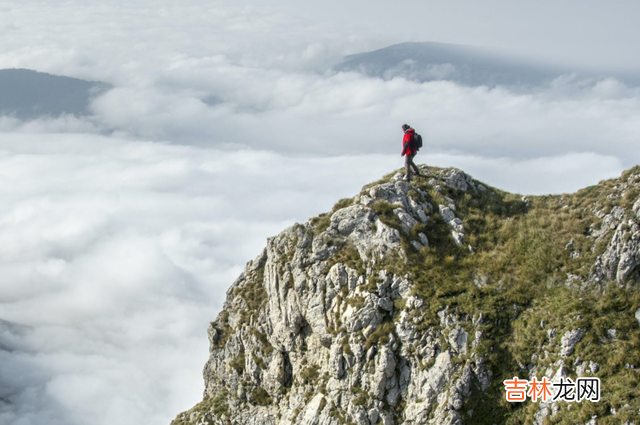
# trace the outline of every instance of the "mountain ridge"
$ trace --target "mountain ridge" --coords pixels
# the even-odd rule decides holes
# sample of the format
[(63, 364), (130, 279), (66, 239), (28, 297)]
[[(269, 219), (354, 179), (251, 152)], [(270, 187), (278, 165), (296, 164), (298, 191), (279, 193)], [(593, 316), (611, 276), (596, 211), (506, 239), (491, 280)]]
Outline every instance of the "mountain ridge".
[(372, 77), (388, 80), (398, 77), (420, 82), (446, 80), (469, 86), (495, 86), (500, 85), (530, 87), (547, 84), (564, 75), (571, 75), (575, 77), (596, 80), (612, 77), (633, 85), (639, 84), (637, 77), (628, 72), (575, 68), (536, 61), (513, 55), (508, 52), (484, 47), (433, 42), (404, 42), (367, 52), (346, 56), (342, 62), (334, 67), (336, 71), (354, 71)]
[[(339, 201), (331, 212), (293, 226), (269, 240), (263, 252), (249, 264), (227, 292), (225, 307), (208, 329), (211, 355), (204, 369), (205, 387), (203, 402), (174, 419), (173, 425), (200, 424), (411, 424), (574, 423), (634, 423), (640, 412), (640, 378), (636, 369), (640, 364), (640, 230), (640, 166), (625, 172), (621, 178), (609, 180), (571, 194), (523, 197), (495, 189), (458, 170), (420, 166), (423, 176), (410, 185), (397, 172), (365, 187), (357, 196)], [(516, 376), (526, 379), (596, 377), (602, 381), (601, 403), (506, 402), (503, 380)]]
[(92, 98), (108, 90), (111, 86), (107, 83), (83, 80), (75, 78), (50, 74), (27, 69), (13, 69), (0, 69), (0, 115), (13, 116), (22, 120), (31, 120), (46, 116), (53, 117), (69, 114), (79, 116), (90, 115), (89, 104)]

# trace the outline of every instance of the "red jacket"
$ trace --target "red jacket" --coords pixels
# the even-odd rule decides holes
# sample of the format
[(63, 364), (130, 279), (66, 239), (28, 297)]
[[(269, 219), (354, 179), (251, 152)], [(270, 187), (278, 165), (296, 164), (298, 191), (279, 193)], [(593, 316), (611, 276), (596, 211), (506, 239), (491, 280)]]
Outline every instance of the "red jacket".
[(413, 128), (409, 128), (411, 129), (406, 130), (404, 135), (403, 142), (403, 149), (401, 154), (402, 156), (407, 155), (414, 155), (417, 153), (417, 149), (412, 148), (411, 145), (415, 131)]

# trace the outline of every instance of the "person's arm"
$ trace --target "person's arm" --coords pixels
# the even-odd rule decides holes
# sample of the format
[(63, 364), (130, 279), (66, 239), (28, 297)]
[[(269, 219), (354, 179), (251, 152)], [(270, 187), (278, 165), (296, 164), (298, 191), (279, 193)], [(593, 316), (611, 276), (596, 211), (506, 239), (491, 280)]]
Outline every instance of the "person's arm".
[(401, 156), (404, 156), (406, 153), (408, 145), (407, 141), (408, 137), (407, 138), (408, 134), (406, 132), (403, 138), (403, 148), (401, 154)]

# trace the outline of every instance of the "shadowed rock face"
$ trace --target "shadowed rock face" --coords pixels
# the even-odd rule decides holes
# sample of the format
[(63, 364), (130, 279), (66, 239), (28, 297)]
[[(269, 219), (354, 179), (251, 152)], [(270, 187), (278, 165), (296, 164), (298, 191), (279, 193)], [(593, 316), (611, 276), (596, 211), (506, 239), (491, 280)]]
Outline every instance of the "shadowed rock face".
[(23, 120), (31, 120), (43, 117), (58, 117), (65, 114), (80, 116), (91, 114), (88, 108), (91, 99), (107, 90), (110, 86), (105, 83), (89, 81), (73, 78), (48, 74), (25, 69), (6, 69), (0, 71), (0, 115), (8, 115)]
[(319, 425), (464, 424), (543, 424), (548, 416), (567, 423), (583, 423), (592, 406), (587, 401), (570, 407), (549, 401), (535, 405), (506, 403), (503, 381), (516, 376), (523, 379), (598, 377), (603, 381), (601, 402), (613, 423), (624, 423), (639, 411), (640, 401), (629, 389), (638, 387), (637, 363), (640, 350), (640, 236), (640, 166), (620, 177), (570, 195), (523, 197), (494, 189), (455, 169), (420, 168), (422, 176), (407, 184), (399, 173), (364, 188), (356, 197), (340, 201), (330, 213), (294, 226), (269, 239), (263, 252), (249, 264), (229, 289), (223, 311), (209, 327), (210, 356), (204, 368), (204, 400), (189, 411), (179, 414), (172, 425), (273, 424)]

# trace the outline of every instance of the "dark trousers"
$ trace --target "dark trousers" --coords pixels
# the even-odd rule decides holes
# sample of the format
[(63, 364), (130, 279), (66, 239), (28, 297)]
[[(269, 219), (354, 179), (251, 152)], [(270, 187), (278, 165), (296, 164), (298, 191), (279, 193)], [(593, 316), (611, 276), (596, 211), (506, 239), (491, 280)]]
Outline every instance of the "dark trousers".
[(409, 180), (412, 178), (411, 173), (411, 169), (413, 169), (418, 176), (419, 171), (418, 167), (414, 164), (413, 159), (415, 156), (415, 154), (411, 155), (407, 154), (405, 157), (405, 161), (406, 179)]

